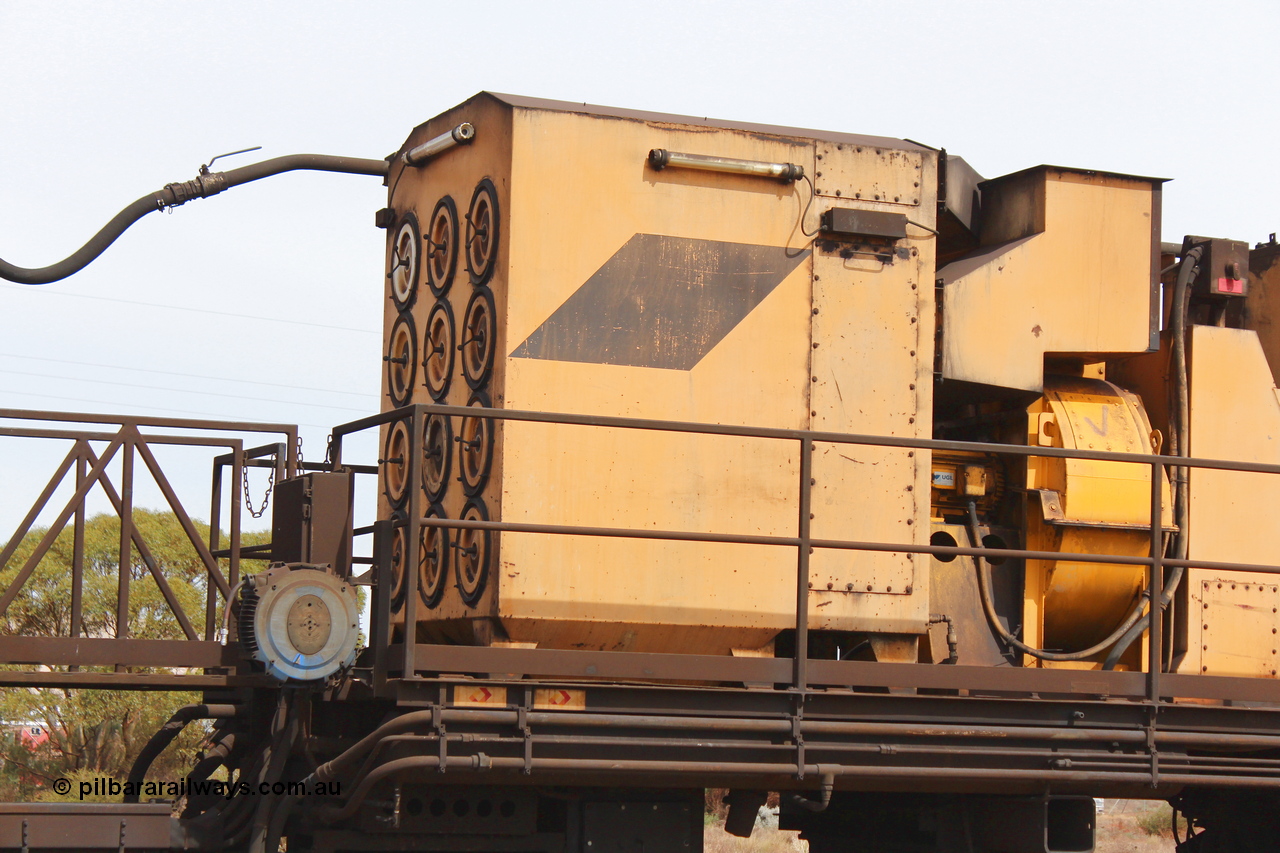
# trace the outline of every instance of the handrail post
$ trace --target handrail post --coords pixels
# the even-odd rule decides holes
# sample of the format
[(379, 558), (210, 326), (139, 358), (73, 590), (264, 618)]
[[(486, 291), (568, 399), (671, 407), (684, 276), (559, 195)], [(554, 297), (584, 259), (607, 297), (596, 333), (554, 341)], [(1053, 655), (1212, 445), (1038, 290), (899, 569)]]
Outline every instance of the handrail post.
[[(126, 424), (122, 429), (122, 453), (120, 526), (118, 572), (117, 624), (114, 635), (118, 639), (128, 638), (129, 630), (129, 606), (132, 563), (132, 539), (134, 484), (134, 463), (135, 445), (138, 438), (136, 429)], [(123, 667), (117, 666), (115, 671), (123, 671)]]
[(242, 509), (242, 501), (237, 489), (243, 481), (246, 460), (243, 445), (238, 443), (233, 449), (232, 460), (231, 497), (229, 501), (229, 523), (228, 540), (230, 552), (228, 560), (228, 584), (233, 588), (239, 581)]
[(386, 695), (391, 613), (391, 592), (394, 582), (392, 575), (392, 551), (393, 523), (388, 519), (375, 521), (373, 525), (373, 588), (370, 635), (370, 643), (373, 649), (373, 686), (375, 695)]
[(1148, 606), (1149, 620), (1148, 696), (1153, 706), (1159, 703), (1159, 677), (1163, 664), (1162, 612), (1161, 599), (1164, 584), (1162, 510), (1163, 463), (1157, 458), (1151, 462), (1151, 558), (1148, 585), (1149, 602)]
[(328, 453), (331, 466), (331, 471), (336, 472), (341, 470), (342, 445), (343, 435), (335, 430), (330, 432), (328, 443)]
[[(82, 620), (83, 600), (83, 587), (85, 555), (86, 515), (85, 501), (81, 500), (76, 507), (73, 532), (72, 580), (71, 597), (70, 637), (79, 637)], [(77, 441), (76, 470), (76, 486), (78, 490), (82, 487), (87, 476), (88, 466), (86, 458), (80, 451), (82, 443)]]
[(797, 562), (797, 589), (794, 673), (794, 687), (801, 694), (807, 689), (808, 617), (812, 490), (813, 483), (812, 472), (813, 440), (807, 437), (800, 440), (800, 479), (798, 536), (799, 540)]
[[(70, 637), (75, 638), (80, 637), (80, 628), (83, 620), (82, 613), (83, 585), (85, 557), (86, 507), (83, 499), (77, 506), (75, 515), (73, 535), (72, 577), (70, 624)], [(78, 440), (75, 447), (76, 457), (76, 486), (78, 491), (82, 486), (88, 471), (88, 463), (81, 449), (88, 445)], [(80, 667), (73, 664), (68, 667), (69, 672), (79, 671)]]
[[(285, 431), (288, 444), (285, 455), (285, 464), (283, 469), (277, 473), (284, 478), (290, 478), (300, 475), (298, 452), (299, 446), (298, 428), (295, 426)], [(277, 457), (277, 464), (279, 467), (279, 461)]]
[[(215, 457), (212, 468), (211, 489), (210, 497), (209, 546), (210, 553), (217, 552), (220, 548), (223, 474), (225, 467), (220, 457)], [(219, 640), (218, 632), (220, 629), (218, 603), (218, 590), (216, 584), (209, 579), (206, 590), (206, 640)]]
[(415, 405), (409, 418), (410, 434), (407, 446), (408, 459), (406, 469), (406, 506), (405, 541), (403, 551), (404, 631), (402, 679), (415, 678), (416, 613), (419, 596), (419, 585), (418, 566), (421, 559), (422, 518), (421, 497), (422, 434), (425, 421), (422, 405)]

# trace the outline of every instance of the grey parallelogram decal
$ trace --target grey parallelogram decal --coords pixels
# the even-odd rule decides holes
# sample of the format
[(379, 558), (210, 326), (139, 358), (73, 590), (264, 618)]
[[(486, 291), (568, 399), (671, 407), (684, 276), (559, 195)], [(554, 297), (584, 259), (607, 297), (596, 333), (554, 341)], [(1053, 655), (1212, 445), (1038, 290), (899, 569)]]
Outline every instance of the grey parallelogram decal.
[(691, 369), (807, 258), (808, 250), (636, 233), (513, 352), (511, 357), (687, 370)]

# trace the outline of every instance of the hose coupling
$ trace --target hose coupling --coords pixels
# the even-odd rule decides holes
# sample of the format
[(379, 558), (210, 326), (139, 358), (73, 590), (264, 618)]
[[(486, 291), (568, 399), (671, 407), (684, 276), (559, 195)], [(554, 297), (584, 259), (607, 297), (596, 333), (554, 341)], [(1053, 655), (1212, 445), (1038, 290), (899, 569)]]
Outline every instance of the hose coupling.
[(225, 173), (220, 172), (203, 172), (191, 181), (168, 183), (163, 190), (170, 195), (170, 200), (159, 200), (158, 204), (161, 209), (176, 207), (196, 198), (207, 198), (223, 191), (226, 187)]

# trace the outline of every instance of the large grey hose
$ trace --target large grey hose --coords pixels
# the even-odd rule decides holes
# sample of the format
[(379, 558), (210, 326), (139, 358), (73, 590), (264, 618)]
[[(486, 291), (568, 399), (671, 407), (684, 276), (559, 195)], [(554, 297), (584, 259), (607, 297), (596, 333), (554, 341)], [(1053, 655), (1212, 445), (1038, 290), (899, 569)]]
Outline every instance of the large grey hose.
[(95, 259), (135, 222), (150, 213), (178, 206), (195, 198), (206, 198), (229, 188), (288, 171), (309, 170), (360, 174), (383, 177), (388, 173), (387, 161), (324, 155), (301, 154), (275, 158), (225, 172), (208, 172), (206, 168), (192, 181), (168, 184), (162, 189), (139, 198), (115, 216), (79, 250), (60, 262), (41, 268), (22, 268), (0, 259), (0, 277), (17, 283), (33, 285), (47, 284), (67, 277), (82, 269)]
[[(1175, 398), (1173, 408), (1176, 422), (1170, 432), (1169, 451), (1171, 456), (1189, 457), (1189, 388), (1186, 351), (1187, 307), (1190, 283), (1196, 276), (1202, 247), (1196, 246), (1188, 251), (1182, 258), (1173, 293), (1169, 324), (1172, 330), (1172, 354)], [(1185, 560), (1188, 554), (1189, 486), (1186, 467), (1177, 467), (1173, 469), (1175, 522), (1177, 529), (1173, 541), (1173, 559)], [(1112, 670), (1130, 646), (1149, 627), (1149, 614), (1135, 624), (1116, 644), (1104, 662), (1103, 670)], [(1185, 566), (1175, 566), (1170, 572), (1159, 600), (1158, 611), (1162, 613), (1169, 606), (1185, 572)]]

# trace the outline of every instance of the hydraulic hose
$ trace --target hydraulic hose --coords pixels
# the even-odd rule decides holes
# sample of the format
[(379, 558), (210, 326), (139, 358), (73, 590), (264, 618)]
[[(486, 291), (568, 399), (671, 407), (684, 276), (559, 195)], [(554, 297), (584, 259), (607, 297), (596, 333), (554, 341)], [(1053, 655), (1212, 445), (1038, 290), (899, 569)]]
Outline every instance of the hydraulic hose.
[[(1187, 312), (1190, 284), (1196, 275), (1203, 247), (1195, 246), (1182, 257), (1173, 293), (1169, 324), (1172, 330), (1172, 354), (1174, 381), (1174, 399), (1172, 409), (1176, 421), (1170, 435), (1169, 448), (1171, 457), (1185, 457), (1189, 456), (1189, 386), (1186, 353)], [(1175, 467), (1173, 471), (1175, 524), (1178, 528), (1173, 539), (1173, 559), (1186, 560), (1188, 551), (1189, 487), (1186, 467)], [(1103, 670), (1112, 670), (1131, 644), (1149, 627), (1149, 614), (1132, 627), (1116, 644), (1104, 662)], [(1185, 573), (1185, 566), (1175, 566), (1170, 572), (1160, 596), (1158, 611), (1162, 613), (1171, 602)]]
[(364, 757), (384, 738), (408, 730), (419, 724), (432, 723), (434, 712), (427, 710), (406, 713), (385, 723), (338, 756), (316, 768), (304, 781), (308, 784), (315, 782), (326, 782), (337, 778), (352, 767), (356, 761)]
[[(995, 610), (990, 590), (990, 585), (982, 556), (974, 555), (981, 601), (988, 623), (1004, 643), (1026, 654), (1046, 661), (1074, 661), (1083, 660), (1099, 653), (1116, 642), (1137, 623), (1143, 612), (1146, 595), (1145, 591), (1133, 609), (1123, 622), (1105, 639), (1091, 648), (1076, 652), (1051, 652), (1030, 646), (1017, 639), (1002, 626)], [(982, 547), (978, 535), (978, 522), (975, 501), (970, 501), (968, 505), (968, 531), (973, 548)]]
[(192, 199), (209, 197), (229, 188), (288, 171), (305, 170), (358, 174), (385, 177), (389, 168), (387, 161), (324, 155), (300, 154), (275, 158), (225, 172), (209, 172), (205, 167), (194, 180), (168, 184), (162, 189), (139, 198), (121, 211), (82, 247), (64, 260), (42, 268), (22, 268), (0, 259), (0, 278), (22, 284), (37, 285), (55, 282), (78, 272), (94, 260), (134, 223), (150, 213), (179, 206)]
[(214, 746), (207, 750), (188, 775), (187, 779), (188, 789), (192, 789), (195, 784), (203, 783), (217, 769), (226, 763), (234, 747), (236, 738), (235, 733), (229, 733), (216, 742)]
[(219, 719), (233, 717), (240, 713), (240, 707), (235, 705), (214, 705), (193, 704), (180, 707), (172, 716), (151, 738), (140, 752), (132, 766), (126, 782), (126, 793), (122, 801), (126, 803), (137, 803), (139, 799), (139, 790), (152, 763), (186, 726), (190, 722), (197, 719)]

